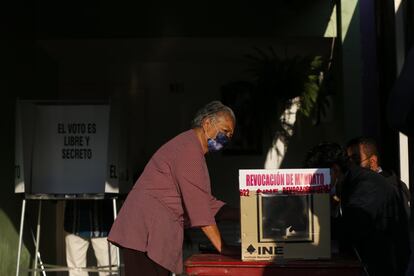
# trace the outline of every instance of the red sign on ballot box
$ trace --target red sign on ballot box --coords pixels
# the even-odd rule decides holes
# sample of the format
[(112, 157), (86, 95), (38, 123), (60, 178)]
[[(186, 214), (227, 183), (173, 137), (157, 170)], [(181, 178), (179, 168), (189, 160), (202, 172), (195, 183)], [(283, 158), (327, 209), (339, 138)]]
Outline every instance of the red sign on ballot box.
[(248, 190), (260, 193), (315, 193), (320, 192), (325, 193), (330, 191), (330, 176), (329, 169), (282, 169), (280, 170), (239, 170), (239, 176), (240, 190), (244, 191)]

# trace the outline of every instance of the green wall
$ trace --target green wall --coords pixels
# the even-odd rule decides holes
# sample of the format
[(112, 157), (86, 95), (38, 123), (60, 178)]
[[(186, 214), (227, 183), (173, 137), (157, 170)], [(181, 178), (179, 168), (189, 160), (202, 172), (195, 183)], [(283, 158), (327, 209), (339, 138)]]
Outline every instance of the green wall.
[[(14, 194), (14, 177), (13, 173), (14, 161), (14, 137), (13, 110), (14, 110), (13, 103), (10, 99), (3, 99), (1, 110), (1, 128), (0, 143), (2, 147), (0, 158), (0, 183), (2, 191), (0, 194), (0, 275), (15, 275), (16, 271), (17, 250), (18, 246), (21, 201), (19, 197)], [(21, 259), (21, 267), (28, 268), (30, 259), (30, 255), (27, 247), (23, 244)]]

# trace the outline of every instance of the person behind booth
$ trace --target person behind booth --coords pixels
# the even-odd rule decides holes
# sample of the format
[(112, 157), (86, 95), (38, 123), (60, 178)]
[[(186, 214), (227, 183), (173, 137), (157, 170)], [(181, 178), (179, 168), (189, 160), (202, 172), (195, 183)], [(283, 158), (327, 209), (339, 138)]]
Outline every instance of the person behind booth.
[(365, 169), (350, 162), (344, 150), (337, 143), (323, 143), (314, 147), (307, 153), (306, 160), (307, 167), (322, 168), (331, 168), (332, 183), (341, 191), (340, 196), (342, 228), (341, 238), (342, 250), (346, 249), (355, 252), (364, 265), (369, 275), (373, 276), (380, 275), (404, 275), (404, 269), (398, 266), (398, 243), (395, 239), (400, 227), (398, 219), (398, 198), (394, 188), (383, 176), (370, 170)]
[(399, 198), (402, 204), (402, 212), (407, 218), (407, 228), (408, 226), (408, 220), (410, 216), (410, 201), (411, 197), (410, 192), (405, 183), (399, 179), (399, 177), (392, 171), (383, 169), (381, 165), (379, 151), (375, 140), (371, 138), (362, 136), (353, 139), (348, 142), (346, 147), (348, 156), (353, 163), (360, 166), (371, 170), (380, 174), (386, 178), (397, 190)]
[(179, 274), (183, 269), (182, 256), (183, 236), (184, 226), (191, 227), (200, 227), (220, 254), (239, 254), (234, 247), (227, 246), (223, 241), (216, 223), (218, 211), (224, 217), (231, 217), (237, 215), (224, 207), (225, 203), (212, 196), (209, 175), (204, 155), (211, 152), (219, 151), (230, 142), (234, 131), (236, 119), (232, 110), (217, 100), (209, 103), (199, 110), (192, 122), (192, 128), (178, 135), (159, 148), (148, 162), (143, 172), (128, 195), (109, 233), (108, 240), (122, 249), (126, 276), (135, 275), (167, 275), (171, 272)]
[(410, 215), (410, 193), (405, 183), (401, 181), (397, 175), (394, 172), (383, 169), (380, 164), (380, 158), (376, 142), (372, 138), (366, 137), (358, 137), (348, 141), (346, 148), (350, 161), (357, 165), (378, 173), (385, 177), (395, 190), (398, 197), (398, 227), (396, 229), (396, 235), (395, 239), (397, 243), (398, 248), (397, 252), (398, 256), (396, 259), (397, 265), (401, 270), (400, 274), (406, 270), (408, 265), (410, 253), (409, 221)]
[[(107, 240), (107, 236), (113, 220), (112, 202), (104, 200), (67, 200), (65, 204), (64, 227), (66, 234), (65, 238), (67, 266), (72, 269), (68, 272), (70, 276), (87, 276), (89, 272), (78, 270), (76, 268), (85, 268), (87, 265), (87, 253), (89, 245), (92, 244), (98, 267), (109, 271), (109, 266), (117, 264), (117, 256), (116, 247), (110, 244)], [(110, 275), (110, 272), (99, 272), (99, 276)]]

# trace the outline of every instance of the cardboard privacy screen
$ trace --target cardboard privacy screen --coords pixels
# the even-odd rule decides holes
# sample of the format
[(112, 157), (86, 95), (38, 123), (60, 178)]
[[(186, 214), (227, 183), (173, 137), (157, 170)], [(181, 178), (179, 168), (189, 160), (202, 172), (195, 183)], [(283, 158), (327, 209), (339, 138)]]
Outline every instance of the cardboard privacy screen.
[(120, 186), (125, 186), (129, 181), (126, 166), (126, 143), (121, 131), (119, 108), (108, 103), (75, 103), (44, 101), (18, 101), (16, 105), (15, 188), (15, 193), (38, 194), (93, 194), (120, 193)]
[(330, 177), (329, 169), (285, 169), (281, 170), (239, 170), (241, 217), (242, 249), (242, 261), (249, 261), (263, 260), (268, 261), (277, 261), (283, 259), (309, 259), (330, 258), (330, 203), (329, 199)]

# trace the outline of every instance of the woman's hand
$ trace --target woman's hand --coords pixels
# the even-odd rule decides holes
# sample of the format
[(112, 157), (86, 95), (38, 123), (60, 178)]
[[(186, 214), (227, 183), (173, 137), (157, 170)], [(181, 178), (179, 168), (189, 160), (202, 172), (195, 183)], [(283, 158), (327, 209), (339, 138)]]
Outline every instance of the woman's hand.
[(204, 226), (200, 228), (209, 239), (218, 252), (223, 255), (227, 255), (231, 256), (240, 255), (241, 253), (241, 248), (238, 246), (234, 246), (226, 245), (223, 241), (222, 239), (218, 228), (217, 225), (207, 225), (209, 226)]

